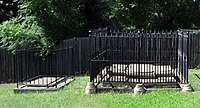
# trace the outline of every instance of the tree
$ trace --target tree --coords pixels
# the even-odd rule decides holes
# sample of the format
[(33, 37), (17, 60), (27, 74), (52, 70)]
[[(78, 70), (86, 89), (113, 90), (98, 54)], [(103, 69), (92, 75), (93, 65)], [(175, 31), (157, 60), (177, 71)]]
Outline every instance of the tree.
[(0, 39), (1, 47), (6, 47), (13, 52), (17, 51), (16, 50), (16, 49), (35, 48), (41, 49), (41, 50), (40, 54), (44, 55), (48, 54), (50, 50), (49, 50), (53, 45), (54, 44), (50, 42), (48, 36), (47, 38), (45, 34), (43, 28), (39, 26), (38, 22), (36, 21), (36, 17), (28, 14), (25, 14), (30, 11), (27, 7), (29, 5), (21, 3), (18, 5), (19, 9), (19, 14), (15, 17), (8, 19), (10, 20), (3, 21), (0, 25)]
[(102, 27), (111, 26), (111, 24), (109, 20), (109, 12), (110, 14), (112, 7), (111, 9), (112, 1), (106, 0), (82, 0), (82, 2), (81, 0), (79, 4), (80, 8), (80, 11), (84, 18), (84, 29), (83, 29), (87, 34), (89, 29), (93, 29)]
[(76, 36), (87, 36), (89, 28), (94, 28), (103, 27), (107, 25), (109, 21), (108, 20), (108, 12), (110, 8), (107, 7), (107, 0), (38, 0), (40, 1), (34, 0), (20, 0), (18, 7), (19, 7), (18, 16), (0, 24), (0, 42), (4, 47), (8, 47), (10, 50), (14, 51), (19, 48), (38, 48), (42, 49), (40, 54), (48, 53), (49, 49), (57, 43), (58, 41)]
[(110, 8), (107, 5), (108, 0), (39, 0), (41, 1), (33, 0), (22, 0), (22, 3), (27, 6), (24, 7), (29, 10), (26, 10), (25, 13), (34, 16), (36, 16), (36, 19), (39, 25), (40, 26), (44, 29), (46, 36), (51, 38), (53, 42), (54, 41), (57, 42), (57, 41), (77, 36), (88, 36), (87, 34), (89, 29), (107, 26), (109, 23), (108, 18), (108, 14), (107, 14)]
[(21, 0), (27, 5), (26, 8), (30, 10), (28, 12), (27, 10), (25, 11), (30, 13), (25, 13), (36, 17), (36, 19), (40, 27), (41, 26), (43, 28), (46, 35), (46, 36), (51, 38), (53, 40), (51, 41), (56, 41), (61, 40), (72, 37), (77, 34), (75, 33), (78, 32), (79, 32), (81, 27), (83, 26), (82, 20), (82, 16), (81, 16), (79, 11), (77, 7), (76, 6), (76, 1), (72, 0), (29, 0)]
[(0, 25), (0, 43), (2, 43), (2, 46), (0, 47), (6, 47), (10, 50), (14, 52), (18, 49), (33, 48), (37, 48), (42, 49), (41, 52), (41, 54), (48, 54), (49, 49), (52, 47), (52, 43), (49, 42), (48, 38), (46, 38), (42, 28), (37, 25), (39, 24), (35, 21), (35, 17), (33, 16), (30, 16), (21, 18), (19, 17), (13, 18), (9, 19), (11, 20), (5, 21), (1, 24)]
[(152, 23), (152, 27), (161, 28), (190, 28), (194, 25), (198, 25), (198, 23), (194, 21), (197, 20), (200, 18), (200, 16), (196, 16), (196, 13), (199, 13), (200, 11), (194, 4), (195, 4), (195, 1), (191, 0), (174, 0), (162, 1), (156, 0), (155, 4), (154, 2), (155, 7), (154, 8), (156, 15), (155, 14), (153, 20), (155, 21)]
[[(123, 27), (142, 28), (158, 28), (163, 29), (167, 28), (169, 29), (186, 28), (190, 28), (194, 26), (195, 25), (199, 25), (200, 15), (199, 17), (200, 10), (198, 1), (190, 0), (133, 0), (116, 0), (117, 5), (114, 10), (115, 10), (111, 16), (111, 19), (118, 23), (119, 27)], [(122, 19), (127, 19), (125, 20), (120, 20)]]

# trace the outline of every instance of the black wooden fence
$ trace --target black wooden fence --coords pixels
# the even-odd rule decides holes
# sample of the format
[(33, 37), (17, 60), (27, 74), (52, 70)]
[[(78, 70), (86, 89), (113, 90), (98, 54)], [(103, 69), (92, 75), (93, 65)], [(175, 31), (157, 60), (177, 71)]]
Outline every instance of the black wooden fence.
[[(65, 53), (72, 53), (72, 57), (70, 57), (72, 62), (68, 61), (67, 60), (66, 65), (60, 65), (60, 67), (65, 66), (69, 65), (68, 64), (72, 65), (71, 70), (71, 71), (74, 75), (78, 75), (89, 74), (88, 72), (89, 68), (89, 62), (91, 55), (95, 54), (95, 52), (97, 52), (99, 48), (92, 45), (90, 44), (98, 44), (90, 37), (86, 37), (82, 38), (74, 38), (62, 41), (56, 46), (57, 52), (59, 48), (60, 50), (60, 52), (65, 51)], [(15, 60), (13, 54), (5, 48), (0, 48), (0, 83), (5, 83), (16, 82), (17, 80), (15, 65), (14, 65), (16, 61)], [(188, 60), (189, 68), (193, 68), (197, 67), (200, 63), (200, 33), (197, 33), (189, 32), (189, 53)], [(43, 60), (41, 63), (45, 62), (44, 62), (44, 58), (39, 57), (35, 57), (35, 51), (28, 51), (28, 54), (31, 57), (37, 58)], [(27, 52), (27, 51), (21, 52), (23, 53), (21, 57), (24, 58)], [(33, 72), (36, 67), (37, 69), (37, 65), (34, 69), (30, 69), (26, 68), (29, 70), (29, 73)], [(56, 57), (60, 57), (64, 56), (67, 58), (70, 56), (64, 54)], [(62, 49), (71, 49), (72, 51), (70, 52), (65, 50), (61, 50)], [(116, 33), (120, 33), (120, 31), (116, 31)], [(48, 71), (48, 69), (46, 66), (46, 70)], [(48, 55), (51, 56), (53, 55)], [(26, 58), (29, 59), (31, 58)]]
[(16, 80), (16, 76), (13, 70), (14, 70), (14, 58), (12, 53), (5, 48), (0, 48), (0, 83), (11, 82), (15, 82)]
[(188, 60), (189, 68), (193, 69), (194, 68), (195, 68), (200, 65), (200, 33), (197, 33), (193, 32), (195, 33), (190, 32), (189, 35), (189, 42), (188, 46), (189, 44), (188, 49), (189, 50), (188, 53), (189, 51), (188, 58), (189, 56)]

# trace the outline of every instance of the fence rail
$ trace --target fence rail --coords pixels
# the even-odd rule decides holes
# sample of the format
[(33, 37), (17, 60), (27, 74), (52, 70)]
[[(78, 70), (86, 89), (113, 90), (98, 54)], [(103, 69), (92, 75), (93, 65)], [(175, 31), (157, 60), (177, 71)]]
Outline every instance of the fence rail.
[[(72, 64), (69, 60), (66, 61), (66, 65), (57, 65), (61, 68), (64, 67), (71, 65), (71, 72), (75, 75), (82, 74), (89, 74), (88, 71), (90, 66), (89, 61), (92, 57), (98, 53), (99, 49), (103, 48), (107, 41), (111, 41), (110, 40), (102, 39), (101, 40), (97, 41), (94, 40), (94, 38), (89, 37), (86, 37), (82, 38), (74, 38), (62, 41), (56, 47), (56, 49), (69, 49), (73, 50), (69, 53), (72, 53), (71, 58), (70, 56)], [(6, 83), (15, 82), (17, 81), (16, 70), (17, 65), (13, 65), (18, 61), (15, 60), (15, 56), (9, 51), (5, 48), (0, 48), (0, 83)], [(200, 33), (197, 33), (189, 32), (188, 53), (188, 66), (189, 68), (193, 68), (197, 67), (200, 63)], [(30, 70), (29, 73), (31, 73), (31, 71), (36, 71), (36, 68), (40, 70), (46, 72), (50, 70), (50, 68), (49, 67), (45, 67), (46, 66), (42, 65), (38, 68), (39, 66), (39, 62), (38, 65), (35, 61), (35, 68), (30, 68), (32, 67), (31, 63), (28, 63), (29, 62), (34, 60), (29, 61), (30, 57), (34, 57), (42, 60), (42, 58), (36, 56), (34, 51), (23, 51), (17, 53), (22, 53), (21, 57), (23, 62), (25, 61), (29, 64), (29, 68), (25, 69)], [(62, 53), (63, 51), (63, 55), (61, 54), (62, 56), (69, 57), (69, 55), (65, 55), (64, 52), (66, 53), (70, 51), (62, 50), (59, 52)], [(127, 36), (133, 34), (133, 32), (129, 31), (126, 32), (128, 33), (122, 34)], [(126, 44), (125, 41), (119, 41), (125, 43), (115, 43), (118, 41), (113, 41), (113, 44)], [(47, 64), (51, 61), (47, 59), (47, 61), (44, 60), (40, 62), (43, 63), (43, 62)], [(95, 44), (99, 44), (99, 42), (103, 43), (97, 47), (95, 47)], [(114, 35), (117, 33), (121, 34), (119, 33), (121, 32), (115, 31), (114, 34), (110, 34), (110, 35)], [(155, 32), (156, 36), (160, 34)], [(28, 57), (24, 55), (28, 54), (30, 56)], [(144, 43), (137, 43), (140, 44), (146, 44)], [(124, 48), (127, 45), (123, 45)], [(171, 32), (173, 31), (169, 31), (169, 33)], [(47, 70), (43, 70), (41, 69), (45, 69)], [(43, 66), (46, 68), (42, 68), (43, 67)], [(132, 45), (128, 46), (131, 47), (131, 46)], [(26, 70), (22, 71), (25, 72), (25, 71)], [(170, 41), (170, 36), (169, 39)], [(158, 50), (157, 53), (159, 52)], [(151, 53), (153, 52), (148, 52)], [(48, 55), (51, 56), (53, 55)], [(23, 59), (28, 59), (26, 60)]]

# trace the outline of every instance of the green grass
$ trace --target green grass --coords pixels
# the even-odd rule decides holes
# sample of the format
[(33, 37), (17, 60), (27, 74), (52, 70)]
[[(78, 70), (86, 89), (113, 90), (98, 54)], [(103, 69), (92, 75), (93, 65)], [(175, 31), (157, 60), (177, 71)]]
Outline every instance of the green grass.
[(175, 91), (170, 91), (166, 90), (158, 91), (148, 92), (143, 95), (139, 96), (135, 96), (131, 93), (123, 93), (109, 92), (101, 93), (90, 95), (86, 95), (85, 92), (85, 88), (86, 84), (89, 80), (89, 77), (86, 76), (82, 77), (76, 77), (76, 80), (68, 85), (64, 89), (57, 92), (39, 93), (16, 94), (13, 93), (13, 89), (16, 85), (0, 85), (0, 108), (175, 108), (189, 108), (187, 107), (195, 108), (199, 108), (200, 106), (200, 81), (195, 75), (195, 74), (199, 74), (200, 76), (200, 70), (190, 70), (189, 78), (192, 85), (195, 91), (191, 93), (186, 93)]

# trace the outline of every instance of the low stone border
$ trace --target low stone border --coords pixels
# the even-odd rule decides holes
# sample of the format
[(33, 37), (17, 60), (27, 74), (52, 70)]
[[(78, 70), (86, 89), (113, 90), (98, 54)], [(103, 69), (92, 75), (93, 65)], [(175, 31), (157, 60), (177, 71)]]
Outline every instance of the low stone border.
[(71, 78), (73, 79), (67, 79), (67, 80), (62, 82), (57, 85), (57, 89), (54, 85), (54, 87), (48, 87), (50, 88), (44, 87), (28, 87), (25, 85), (23, 85), (18, 88), (14, 88), (14, 93), (19, 93), (34, 92), (50, 92), (57, 91), (63, 88), (64, 88), (64, 86), (69, 84), (70, 83), (76, 79)]

